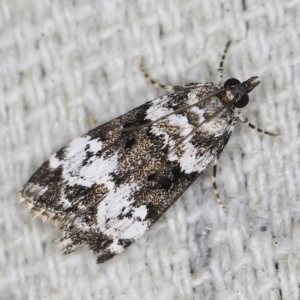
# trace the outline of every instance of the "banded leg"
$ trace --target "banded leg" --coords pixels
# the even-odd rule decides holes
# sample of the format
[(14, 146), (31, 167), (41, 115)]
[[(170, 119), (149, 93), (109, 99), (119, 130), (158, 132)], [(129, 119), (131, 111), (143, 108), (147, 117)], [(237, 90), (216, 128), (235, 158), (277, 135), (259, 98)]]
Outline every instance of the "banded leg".
[(235, 116), (239, 118), (240, 122), (244, 125), (247, 126), (260, 133), (263, 134), (269, 135), (275, 137), (280, 137), (280, 135), (272, 133), (269, 132), (261, 129), (250, 123), (246, 117), (241, 113), (236, 111)]
[(229, 40), (226, 45), (220, 62), (218, 70), (218, 75), (217, 82), (218, 86), (221, 86), (222, 85), (224, 69), (223, 67), (227, 52), (229, 47), (231, 43), (231, 41)]
[(174, 86), (164, 85), (159, 83), (152, 78), (151, 77), (146, 71), (143, 66), (144, 65), (140, 64), (140, 69), (142, 73), (148, 82), (152, 84), (155, 88), (160, 89), (165, 89), (170, 92), (174, 92), (175, 91), (173, 87)]
[(216, 181), (217, 169), (217, 165), (219, 157), (217, 155), (214, 160), (213, 170), (213, 174), (211, 178), (212, 180), (213, 186), (213, 190), (216, 197), (216, 199), (220, 207), (225, 211), (227, 211), (227, 209), (222, 202), (219, 195), (217, 186)]

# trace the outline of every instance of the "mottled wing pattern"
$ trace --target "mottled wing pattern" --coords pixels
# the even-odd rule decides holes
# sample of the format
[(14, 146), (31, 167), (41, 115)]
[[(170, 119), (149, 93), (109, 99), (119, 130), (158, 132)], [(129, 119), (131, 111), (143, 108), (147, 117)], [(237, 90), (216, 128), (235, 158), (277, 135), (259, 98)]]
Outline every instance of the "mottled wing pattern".
[[(175, 93), (159, 97), (99, 127), (76, 139), (51, 157), (35, 172), (19, 195), (22, 203), (32, 210), (33, 215), (56, 224), (63, 232), (62, 244), (65, 254), (74, 251), (78, 245), (86, 245), (95, 252), (98, 262), (103, 262), (122, 251), (145, 233), (193, 182), (215, 156), (221, 153), (229, 138), (236, 121), (233, 115), (235, 108), (232, 106), (211, 120), (199, 126), (201, 122), (224, 106), (217, 97), (212, 97), (204, 103), (164, 117), (178, 109), (195, 103), (220, 88), (209, 85), (197, 88), (180, 90)], [(149, 126), (125, 131), (121, 129), (139, 126), (160, 119)], [(196, 127), (197, 131), (189, 135)]]

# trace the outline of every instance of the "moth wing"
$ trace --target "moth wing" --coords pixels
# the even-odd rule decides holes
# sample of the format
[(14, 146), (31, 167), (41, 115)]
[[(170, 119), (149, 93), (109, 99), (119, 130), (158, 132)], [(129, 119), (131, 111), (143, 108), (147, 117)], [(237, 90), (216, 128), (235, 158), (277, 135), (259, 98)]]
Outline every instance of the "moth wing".
[[(199, 93), (199, 89), (194, 90), (185, 90), (157, 98), (97, 128), (78, 138), (49, 158), (33, 175), (20, 193), (21, 202), (31, 209), (33, 215), (52, 222), (63, 231), (62, 245), (65, 253), (73, 252), (77, 246), (85, 244), (97, 254), (97, 262), (103, 262), (122, 251), (145, 233), (193, 182), (212, 159), (222, 151), (230, 135), (235, 122), (230, 112), (224, 112), (214, 120), (210, 121), (210, 126), (203, 125), (193, 134), (189, 135), (205, 118), (207, 113), (221, 105), (219, 100), (215, 97), (210, 101), (216, 105), (202, 107), (201, 105), (179, 113), (172, 113), (178, 109), (191, 104), (205, 96), (205, 92)], [(150, 126), (135, 129), (133, 128), (159, 119)], [(134, 127), (127, 132), (122, 129)], [(225, 125), (219, 126), (221, 120)]]

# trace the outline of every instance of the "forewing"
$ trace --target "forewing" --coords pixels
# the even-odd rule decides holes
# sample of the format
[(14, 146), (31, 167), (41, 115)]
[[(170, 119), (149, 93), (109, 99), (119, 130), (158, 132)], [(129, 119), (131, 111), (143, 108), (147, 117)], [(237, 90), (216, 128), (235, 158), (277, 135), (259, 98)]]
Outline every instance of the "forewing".
[[(74, 251), (78, 245), (85, 244), (97, 254), (97, 261), (102, 262), (121, 252), (143, 234), (178, 198), (198, 176), (211, 160), (222, 151), (230, 135), (235, 122), (231, 111), (225, 111), (212, 120), (199, 126), (207, 117), (222, 107), (220, 100), (215, 96), (206, 103), (164, 117), (180, 108), (197, 102), (212, 91), (205, 87), (196, 89), (179, 91), (153, 100), (97, 128), (78, 138), (49, 158), (33, 175), (20, 193), (21, 202), (31, 209), (35, 216), (52, 221), (63, 231), (62, 245), (66, 253)], [(137, 127), (159, 119), (150, 126)], [(189, 135), (196, 127), (198, 130)], [(132, 128), (124, 132), (124, 128)]]

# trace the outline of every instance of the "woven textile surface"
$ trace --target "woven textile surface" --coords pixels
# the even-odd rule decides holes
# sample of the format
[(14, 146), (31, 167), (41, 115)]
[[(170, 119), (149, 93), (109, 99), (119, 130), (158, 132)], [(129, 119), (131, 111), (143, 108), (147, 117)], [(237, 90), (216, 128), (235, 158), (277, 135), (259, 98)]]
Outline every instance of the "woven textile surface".
[[(196, 299), (300, 299), (300, 172), (299, 167), (300, 153), (300, 2), (296, 0), (278, 1), (221, 0), (203, 1), (179, 1), (29, 0), (0, 0), (0, 233), (0, 299)], [(220, 159), (217, 180), (222, 200), (229, 210), (225, 213), (216, 202), (211, 183), (212, 166), (208, 167), (185, 193), (143, 237), (121, 254), (101, 265), (96, 265), (93, 254), (84, 247), (69, 255), (63, 255), (56, 241), (62, 235), (53, 225), (33, 218), (27, 210), (19, 204), (16, 194), (39, 166), (52, 154), (75, 138), (93, 128), (87, 117), (89, 113), (101, 124), (145, 102), (165, 93), (146, 82), (138, 67), (141, 61), (150, 74), (161, 83), (176, 85), (191, 82), (216, 81), (218, 65), (224, 48), (229, 38), (232, 42), (225, 63), (224, 80), (233, 77), (242, 81), (257, 75), (262, 83), (251, 93), (249, 105), (241, 110), (253, 124), (266, 130), (281, 134), (280, 138), (264, 136), (240, 124), (236, 126), (232, 136)]]

